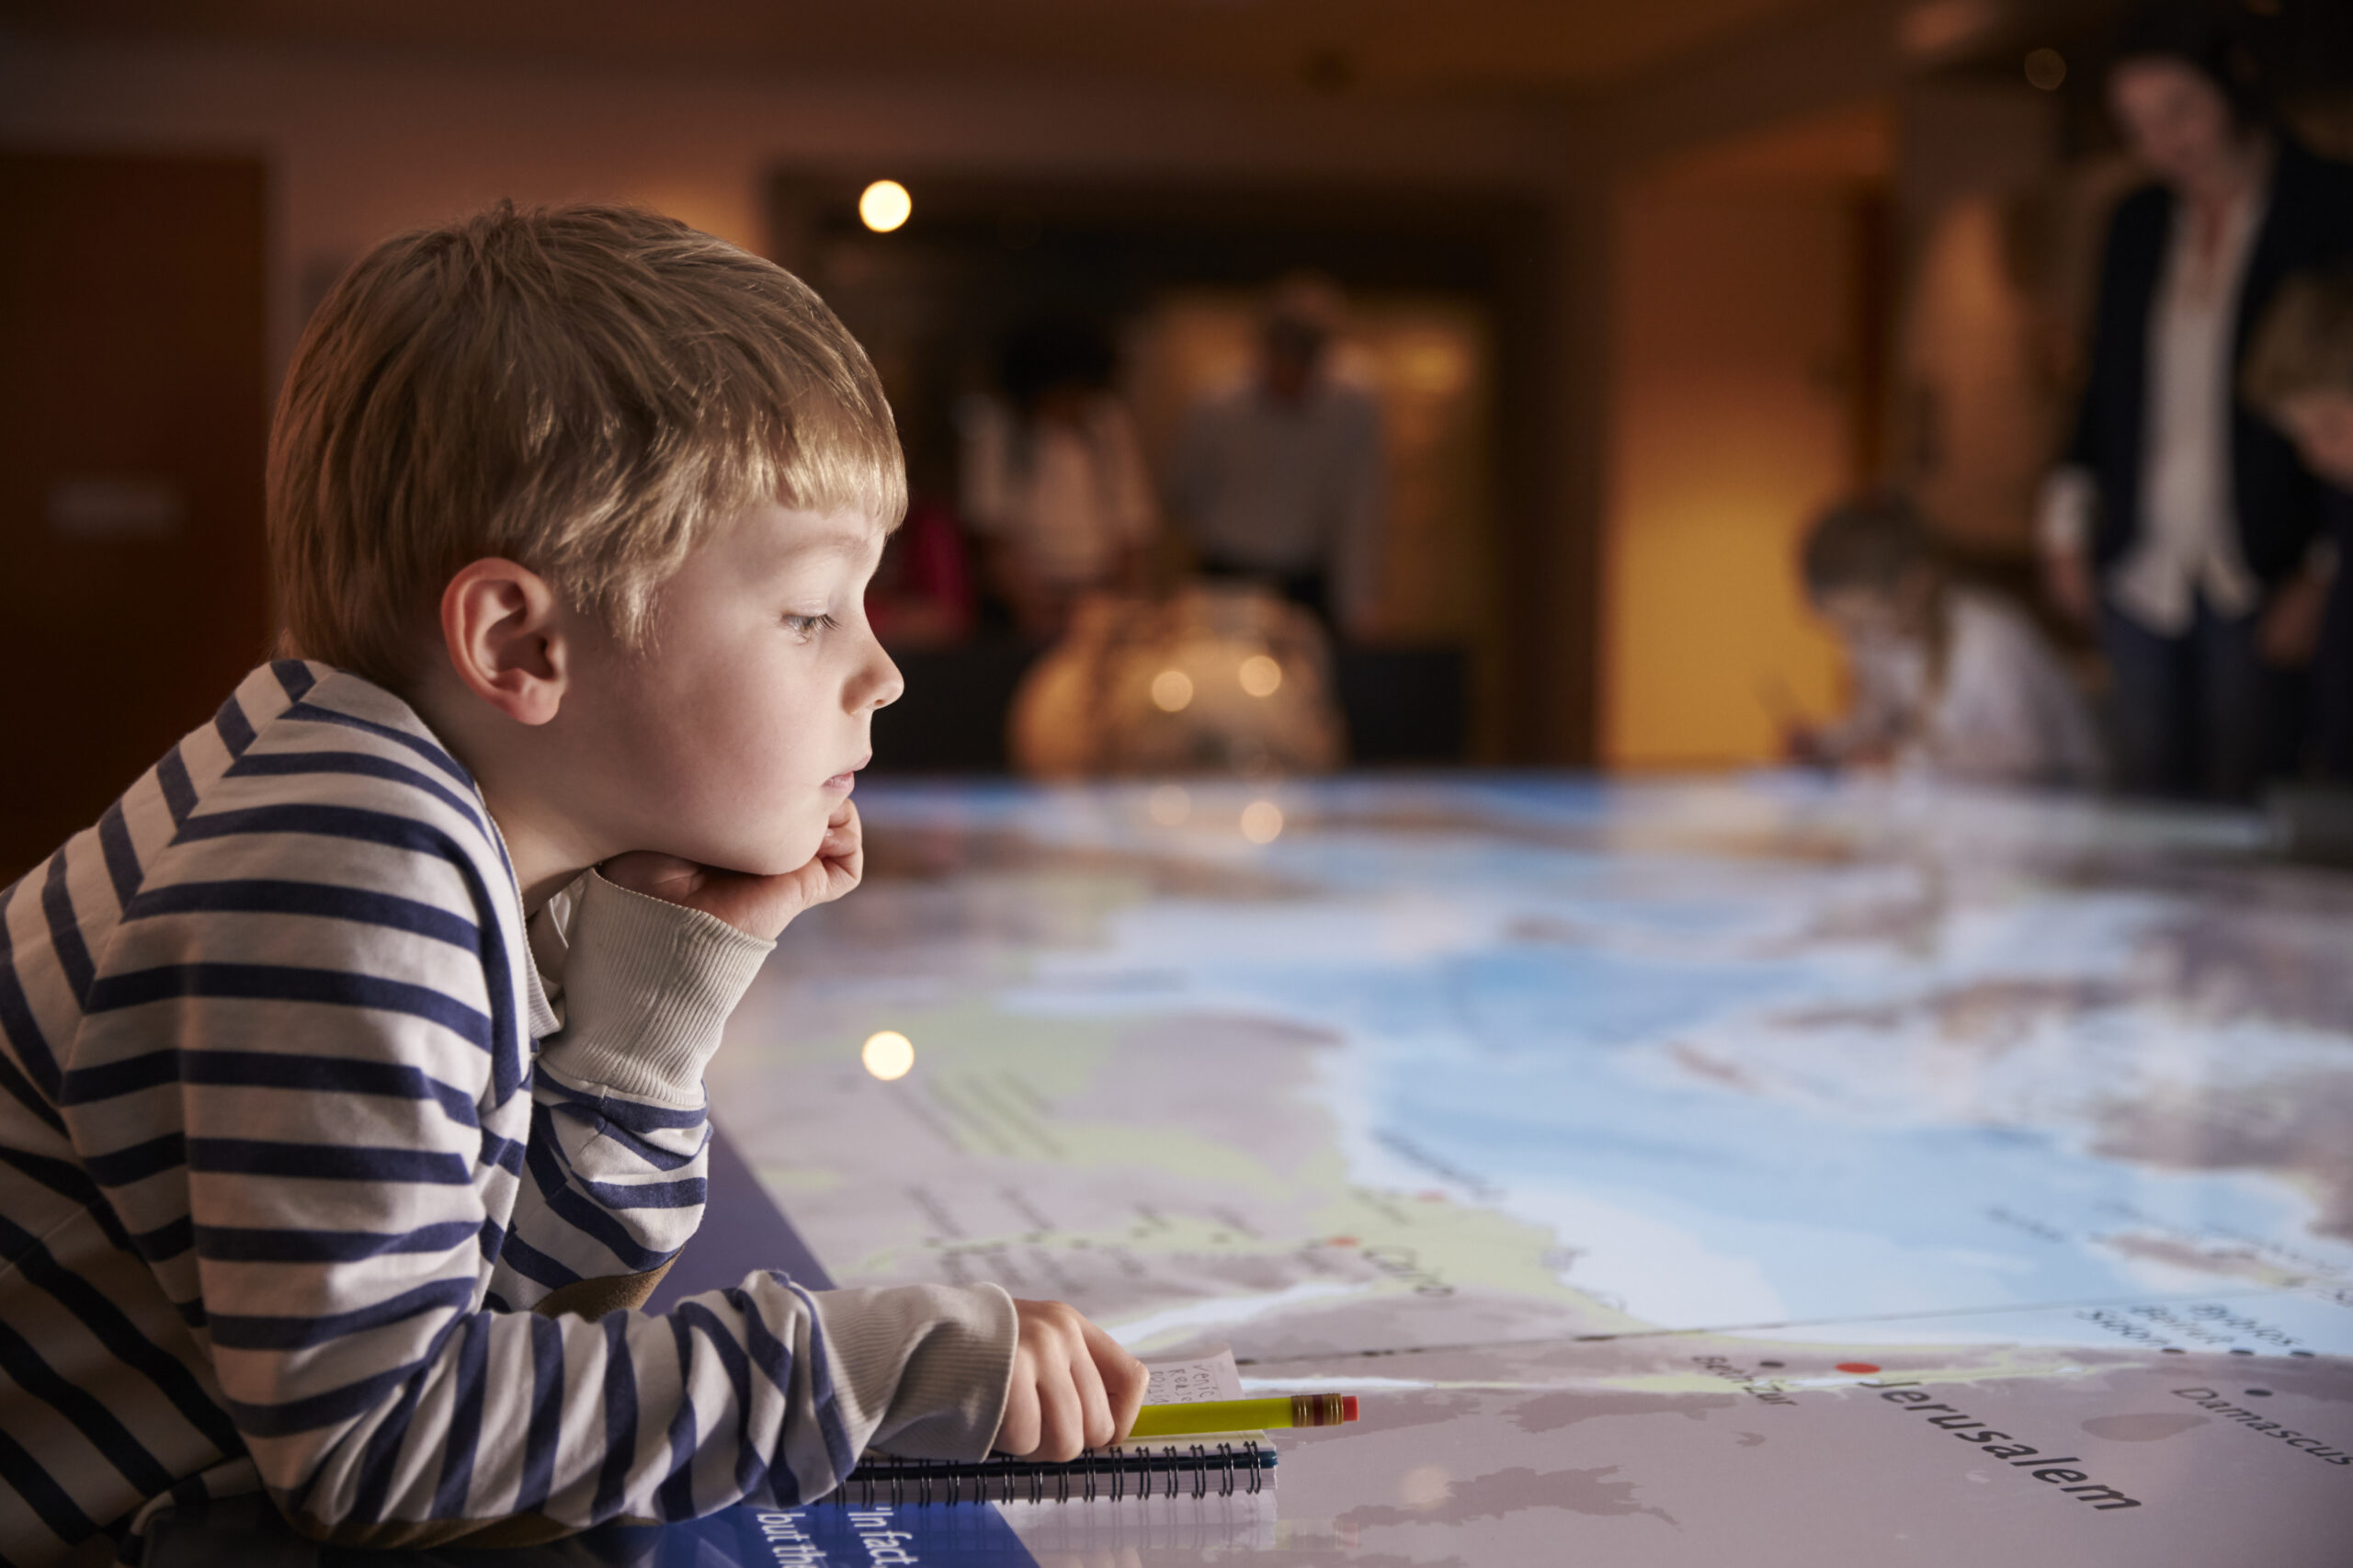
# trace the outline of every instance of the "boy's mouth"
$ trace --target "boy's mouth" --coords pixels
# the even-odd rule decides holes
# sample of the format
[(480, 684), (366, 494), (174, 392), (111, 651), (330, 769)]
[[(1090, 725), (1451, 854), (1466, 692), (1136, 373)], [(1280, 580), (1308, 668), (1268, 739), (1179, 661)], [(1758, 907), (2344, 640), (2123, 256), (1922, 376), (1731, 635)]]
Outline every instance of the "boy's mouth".
[(870, 754), (849, 768), (826, 779), (823, 788), (847, 795), (854, 790), (856, 774), (871, 761)]

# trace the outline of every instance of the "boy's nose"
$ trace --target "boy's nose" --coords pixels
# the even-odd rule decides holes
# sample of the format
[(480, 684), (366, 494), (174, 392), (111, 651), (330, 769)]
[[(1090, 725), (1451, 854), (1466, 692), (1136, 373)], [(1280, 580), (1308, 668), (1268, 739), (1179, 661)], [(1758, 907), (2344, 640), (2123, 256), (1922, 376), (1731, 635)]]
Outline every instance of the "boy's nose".
[(871, 711), (892, 704), (904, 694), (904, 681), (901, 672), (878, 642), (874, 646), (872, 661), (865, 674), (865, 679), (853, 708), (858, 711)]

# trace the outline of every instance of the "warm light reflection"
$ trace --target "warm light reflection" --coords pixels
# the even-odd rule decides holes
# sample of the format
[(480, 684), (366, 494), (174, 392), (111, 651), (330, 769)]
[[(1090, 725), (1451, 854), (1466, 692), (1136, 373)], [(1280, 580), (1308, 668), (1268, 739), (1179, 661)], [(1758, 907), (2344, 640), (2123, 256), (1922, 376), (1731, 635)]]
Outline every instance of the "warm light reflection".
[(887, 233), (896, 230), (907, 222), (912, 213), (912, 198), (906, 187), (895, 180), (883, 179), (875, 181), (867, 186), (859, 198), (858, 211), (864, 225), (875, 233)]
[(1281, 686), (1282, 673), (1279, 664), (1273, 657), (1258, 653), (1244, 660), (1240, 667), (1238, 678), (1243, 690), (1251, 697), (1261, 698), (1271, 696)]
[(1189, 794), (1182, 785), (1164, 784), (1154, 788), (1149, 796), (1148, 812), (1153, 821), (1159, 825), (1171, 827), (1182, 824), (1189, 815), (1190, 804)]
[(1241, 814), (1240, 825), (1244, 836), (1255, 845), (1271, 843), (1283, 831), (1284, 820), (1281, 811), (1272, 801), (1257, 801), (1245, 807)]
[(1190, 704), (1194, 694), (1194, 686), (1189, 676), (1177, 669), (1165, 669), (1155, 676), (1151, 684), (1150, 694), (1154, 704), (1164, 711), (1174, 713), (1182, 710)]
[(1444, 1468), (1433, 1465), (1418, 1467), (1407, 1471), (1399, 1479), (1398, 1491), (1400, 1501), (1409, 1507), (1423, 1511), (1435, 1509), (1449, 1498), (1453, 1491), (1451, 1478)]
[(915, 1056), (913, 1044), (906, 1035), (894, 1030), (881, 1030), (871, 1035), (865, 1041), (861, 1051), (861, 1061), (867, 1071), (879, 1080), (891, 1081), (903, 1077), (911, 1070)]
[(2063, 56), (2057, 51), (2047, 47), (2035, 49), (2027, 55), (2024, 62), (2024, 73), (2029, 85), (2042, 91), (2054, 91), (2063, 84), (2067, 74), (2067, 65)]

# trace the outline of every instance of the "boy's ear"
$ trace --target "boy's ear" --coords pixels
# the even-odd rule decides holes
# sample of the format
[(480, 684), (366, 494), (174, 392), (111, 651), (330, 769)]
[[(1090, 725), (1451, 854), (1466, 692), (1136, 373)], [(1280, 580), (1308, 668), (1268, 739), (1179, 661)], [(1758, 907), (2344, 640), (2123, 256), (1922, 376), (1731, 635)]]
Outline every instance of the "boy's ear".
[(449, 581), (440, 603), (440, 624), (446, 651), (455, 675), (471, 692), (510, 719), (529, 725), (544, 724), (555, 717), (567, 687), (569, 650), (562, 627), (563, 603), (543, 578), (518, 563), (501, 558), (483, 558), (461, 567)]

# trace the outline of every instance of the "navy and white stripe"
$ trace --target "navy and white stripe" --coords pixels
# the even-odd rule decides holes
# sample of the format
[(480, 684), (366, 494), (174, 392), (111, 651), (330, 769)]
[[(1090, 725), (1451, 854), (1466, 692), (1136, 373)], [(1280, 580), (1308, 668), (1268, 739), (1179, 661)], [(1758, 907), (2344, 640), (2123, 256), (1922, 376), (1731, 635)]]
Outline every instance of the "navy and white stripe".
[(521, 1512), (578, 1526), (617, 1517), (667, 1518), (751, 1497), (815, 1495), (872, 1434), (885, 1396), (847, 1411), (834, 1398), (822, 1301), (764, 1275), (671, 1316), (545, 1317), (523, 1311), (568, 1283), (656, 1268), (691, 1234), (702, 1210), (707, 1130), (703, 1111), (575, 1081), (534, 1055), (556, 1022), (531, 961), (514, 874), (472, 779), (396, 697), (324, 665), (267, 665), (85, 832), (0, 896), (0, 1563), (45, 1564), (136, 1551), (142, 1521), (157, 1501), (266, 1486), (298, 1520), (343, 1537), (426, 1543)]

